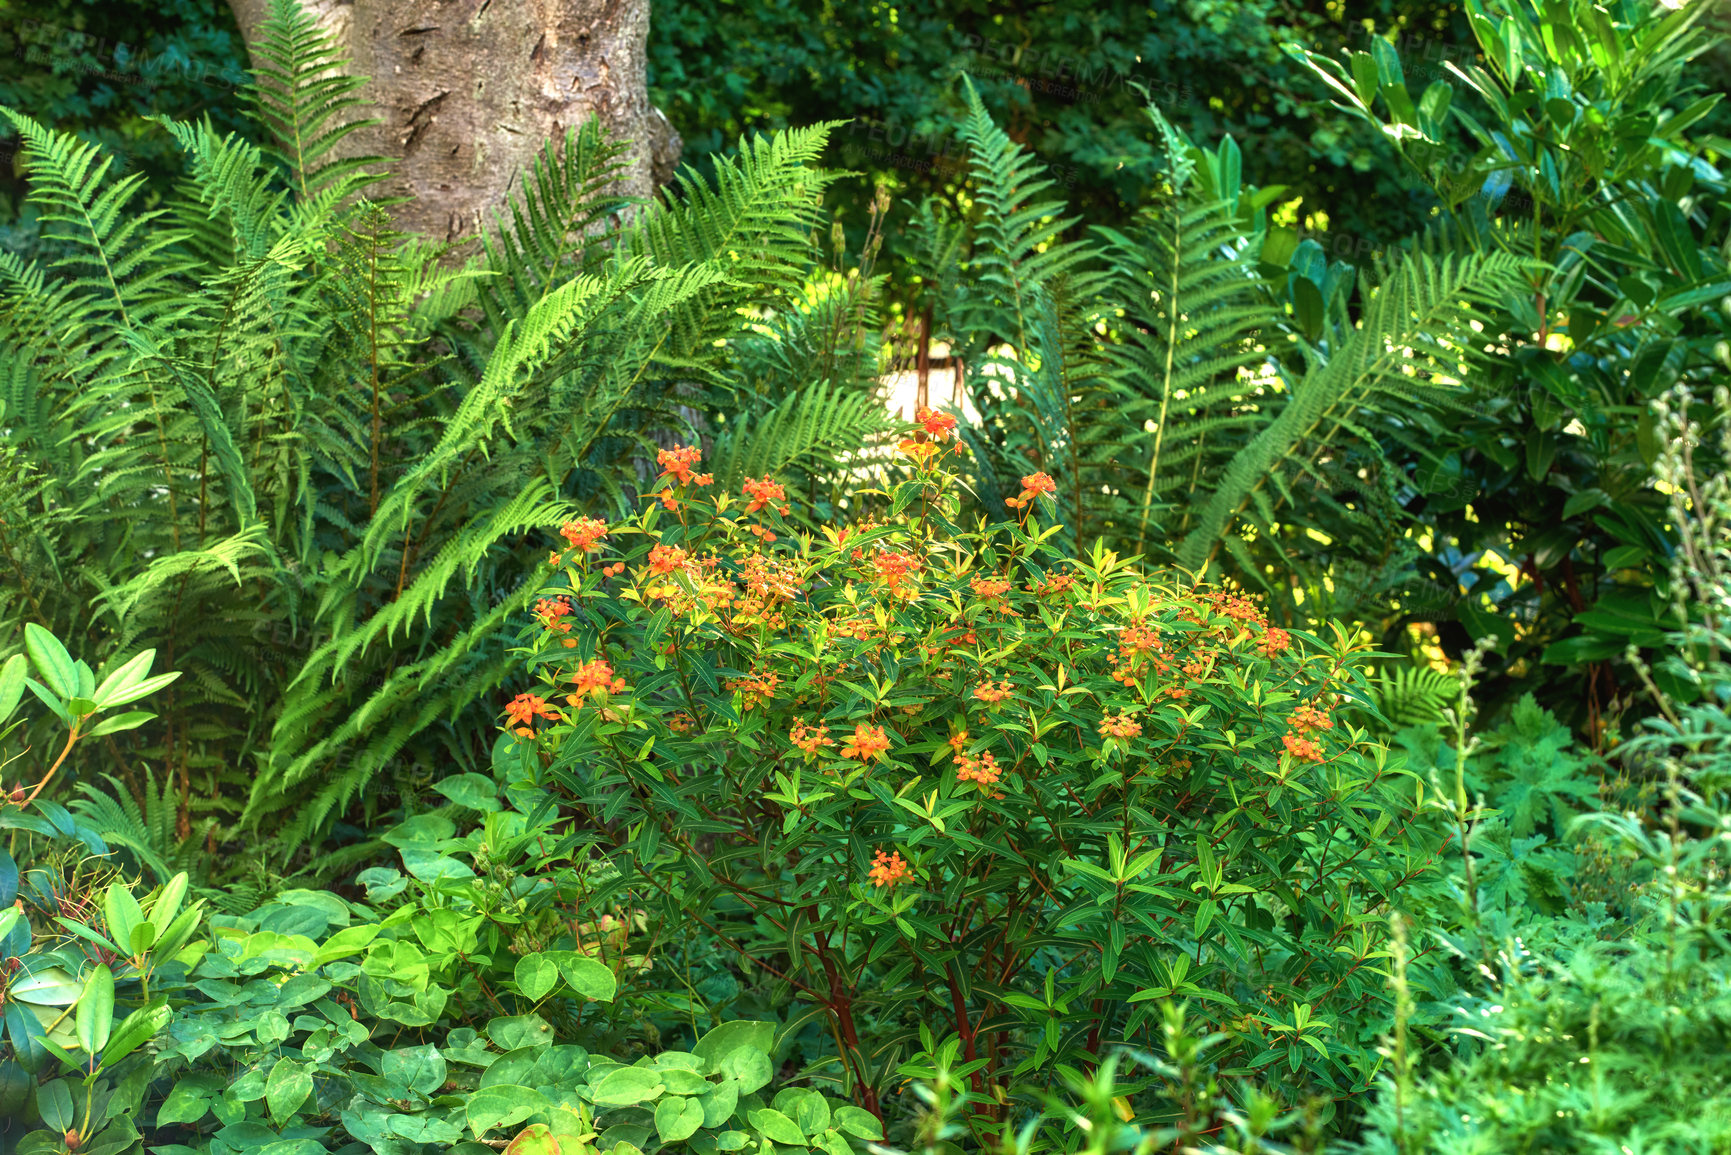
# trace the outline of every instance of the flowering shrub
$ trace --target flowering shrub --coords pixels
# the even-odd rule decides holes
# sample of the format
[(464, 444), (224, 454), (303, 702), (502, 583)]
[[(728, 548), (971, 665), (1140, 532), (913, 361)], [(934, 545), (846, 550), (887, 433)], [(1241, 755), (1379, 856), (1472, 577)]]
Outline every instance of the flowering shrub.
[[(1362, 687), (1348, 644), (1272, 627), (1252, 601), (1225, 590), (1188, 589), (1097, 548), (1086, 558), (1055, 557), (1041, 516), (1056, 485), (1042, 473), (1025, 477), (1002, 525), (958, 526), (958, 480), (944, 469), (954, 421), (925, 413), (901, 446), (911, 475), (877, 497), (882, 515), (808, 536), (779, 520), (790, 500), (770, 479), (749, 479), (738, 496), (705, 486), (692, 450), (672, 450), (642, 515), (556, 552), (543, 613), (527, 634), (525, 686), (509, 707), (511, 789), (544, 790), (569, 818), (569, 830), (611, 857), (622, 885), (670, 924), (694, 922), (828, 1020), (841, 1059), (829, 1074), (862, 1106), (881, 1111), (904, 1040), (916, 1024), (958, 1038), (971, 1089), (1000, 1104), (1059, 1064), (1089, 1066), (1112, 1044), (1157, 1042), (1162, 999), (1188, 1001), (1193, 1020), (1224, 1037), (1213, 1058), (1240, 1073), (1277, 1064), (1291, 1093), (1348, 1094), (1368, 1085), (1382, 1019), (1386, 919), (1404, 889), (1429, 876), (1441, 835), (1414, 810), (1415, 788), (1334, 711)], [(972, 1123), (984, 1135), (1010, 1115), (981, 1108)]]

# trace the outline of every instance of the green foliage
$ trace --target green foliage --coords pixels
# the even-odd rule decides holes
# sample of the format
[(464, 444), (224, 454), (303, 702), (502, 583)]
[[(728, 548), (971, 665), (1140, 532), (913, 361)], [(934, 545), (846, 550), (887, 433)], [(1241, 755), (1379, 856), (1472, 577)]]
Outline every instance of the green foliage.
[(973, 211), (959, 226), (933, 205), (918, 218), (928, 252), (955, 255), (935, 276), (935, 327), (969, 367), (963, 390), (981, 422), (963, 433), (976, 453), (979, 494), (989, 510), (1014, 491), (1011, 480), (1037, 470), (1066, 480), (1066, 532), (1239, 583), (1275, 598), (1275, 612), (1288, 621), (1378, 612), (1412, 560), (1408, 525), (1383, 446), (1417, 409), (1459, 407), (1484, 352), (1478, 333), (1504, 297), (1523, 290), (1533, 262), (1517, 254), (1409, 252), (1364, 273), (1317, 263), (1318, 246), (1278, 245), (1266, 211), (1283, 190), (1244, 188), (1238, 146), (1229, 138), (1212, 151), (1196, 147), (1151, 106), (1171, 171), (1169, 192), (1128, 230), (1101, 230), (1094, 241), (1064, 240), (1071, 224), (1038, 163), (990, 121), (976, 95), (962, 135), (970, 147)]
[[(0, 652), (19, 647), (25, 622), (42, 622), (93, 663), (148, 645), (186, 675), (162, 700), (159, 717), (107, 751), (106, 769), (139, 788), (133, 760), (143, 757), (175, 792), (175, 844), (187, 840), (196, 814), (217, 841), (243, 825), (274, 830), (281, 852), (324, 834), (351, 805), (395, 802), (366, 789), (386, 771), (407, 789), (433, 765), (473, 765), (486, 757), (487, 698), (505, 672), (507, 624), (533, 594), (532, 561), (508, 545), (585, 507), (621, 502), (631, 460), (654, 453), (654, 430), (702, 418), (673, 404), (691, 381), (735, 391), (731, 346), (752, 313), (797, 313), (813, 256), (809, 235), (826, 177), (812, 166), (827, 136), (822, 127), (759, 140), (710, 180), (689, 174), (672, 196), (621, 222), (604, 187), (619, 151), (591, 125), (548, 147), (483, 259), (456, 269), (432, 246), (396, 233), (384, 208), (357, 197), (380, 166), (330, 159), (358, 107), (331, 43), (292, 2), (280, 0), (264, 33), (251, 103), (273, 143), (261, 148), (203, 122), (162, 124), (187, 159), (184, 192), (166, 205), (137, 211), (144, 174), (116, 177), (102, 151), (13, 111), (45, 233), (43, 262), (0, 256), (0, 413), (6, 441), (0, 497)], [(823, 474), (839, 437), (872, 427), (850, 371), (764, 420), (763, 460)], [(808, 419), (822, 396), (834, 405), (822, 427)]]
[[(63, 919), (33, 938), (22, 908), (8, 907), (1, 931), (10, 978), (2, 996), (12, 1056), (3, 1061), (10, 1118), (31, 1125), (16, 1152), (165, 1150), (173, 1152), (326, 1151), (357, 1142), (384, 1155), (429, 1149), (485, 1153), (490, 1135), (519, 1153), (572, 1149), (605, 1152), (736, 1150), (771, 1139), (797, 1150), (852, 1153), (849, 1137), (882, 1137), (876, 1118), (798, 1087), (769, 1094), (776, 1023), (724, 1022), (696, 1039), (692, 1048), (621, 1062), (566, 1040), (594, 1035), (581, 1024), (614, 997), (613, 971), (587, 954), (571, 950), (495, 955), (485, 975), (472, 965), (481, 939), (505, 927), (510, 900), (533, 895), (552, 880), (538, 877), (508, 889), (505, 906), (460, 902), (467, 885), (430, 886), (412, 901), (374, 911), (325, 891), (288, 891), (249, 915), (204, 918), (198, 904), (183, 907), (184, 873), (139, 902), (123, 881), (108, 884), (98, 919)], [(523, 814), (490, 819), (488, 835), (523, 826)]]
[(1486, 692), (1504, 709), (1532, 687), (1571, 724), (1587, 726), (1602, 749), (1633, 678), (1622, 657), (1629, 644), (1655, 650), (1681, 621), (1669, 615), (1668, 569), (1676, 534), (1648, 474), (1660, 445), (1648, 404), (1675, 384), (1716, 380), (1731, 316), (1719, 308), (1727, 287), (1722, 143), (1700, 130), (1722, 96), (1690, 84), (1691, 66), (1713, 46), (1704, 5), (1486, 5), (1475, 1), (1464, 8), (1481, 55), (1449, 76), (1410, 90), (1395, 46), (1382, 40), (1342, 61), (1300, 52), (1337, 96), (1336, 107), (1374, 125), (1442, 202), (1441, 223), (1421, 243), (1438, 251), (1523, 254), (1543, 261), (1523, 291), (1505, 293), (1485, 327), (1505, 349), (1475, 372), (1469, 408), (1452, 414), (1422, 411), (1388, 452), (1414, 493), (1409, 506), (1429, 528), (1425, 579), (1386, 621), (1392, 634), (1416, 620), (1438, 623), (1451, 652), (1488, 637), (1498, 642)]

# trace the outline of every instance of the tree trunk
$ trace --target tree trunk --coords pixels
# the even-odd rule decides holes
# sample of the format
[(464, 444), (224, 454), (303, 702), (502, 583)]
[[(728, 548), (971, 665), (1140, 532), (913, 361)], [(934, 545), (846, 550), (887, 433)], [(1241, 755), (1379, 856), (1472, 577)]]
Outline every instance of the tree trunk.
[[(363, 92), (381, 123), (355, 132), (340, 145), (346, 155), (375, 155), (394, 159), (394, 173), (379, 195), (412, 197), (393, 210), (401, 226), (435, 240), (458, 241), (476, 236), (504, 207), (517, 182), (544, 144), (590, 116), (599, 116), (613, 137), (633, 142), (632, 159), (620, 192), (645, 197), (673, 173), (681, 141), (663, 115), (649, 104), (645, 82), (649, 0), (301, 0), (304, 9), (332, 34), (347, 53), (352, 73), (370, 80)], [(268, 14), (270, 0), (229, 0), (249, 44)]]

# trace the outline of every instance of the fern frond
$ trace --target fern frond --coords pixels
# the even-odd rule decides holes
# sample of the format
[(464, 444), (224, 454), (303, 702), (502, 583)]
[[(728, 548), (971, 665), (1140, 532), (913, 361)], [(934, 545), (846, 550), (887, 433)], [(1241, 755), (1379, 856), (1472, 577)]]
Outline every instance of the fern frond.
[(359, 114), (366, 103), (355, 95), (366, 81), (346, 74), (348, 62), (334, 40), (296, 0), (273, 0), (252, 47), (254, 83), (245, 90), (245, 98), (274, 139), (272, 152), (282, 165), (291, 187), (302, 202), (335, 192), (345, 196), (378, 177), (385, 161), (376, 157), (331, 158), (343, 138), (375, 122)]
[(1471, 322), (1488, 317), (1490, 302), (1520, 289), (1528, 260), (1501, 253), (1434, 259), (1420, 252), (1407, 256), (1371, 297), (1358, 329), (1336, 354), (1292, 386), (1291, 396), (1280, 413), (1234, 458), (1178, 551), (1181, 566), (1200, 572), (1214, 555), (1233, 522), (1280, 468), (1290, 468), (1306, 453), (1313, 459), (1325, 452), (1354, 413), (1380, 396), (1414, 396), (1420, 391), (1445, 390), (1474, 356)]
[(796, 466), (815, 472), (839, 468), (843, 461), (893, 429), (878, 395), (867, 393), (848, 394), (844, 389), (821, 384), (790, 397), (755, 420), (742, 418), (719, 437), (708, 460), (718, 482), (726, 492), (736, 492), (746, 477), (777, 476)]

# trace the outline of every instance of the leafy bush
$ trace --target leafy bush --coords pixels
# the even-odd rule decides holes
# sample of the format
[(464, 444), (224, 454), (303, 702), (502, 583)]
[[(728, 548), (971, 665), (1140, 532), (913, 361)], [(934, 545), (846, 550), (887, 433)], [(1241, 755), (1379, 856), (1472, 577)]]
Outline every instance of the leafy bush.
[(959, 1037), (970, 1086), (1005, 1099), (1160, 1029), (1156, 999), (1190, 999), (1199, 1022), (1227, 1037), (1213, 1057), (1231, 1071), (1280, 1070), (1286, 1088), (1346, 1095), (1368, 1084), (1374, 1028), (1386, 1005), (1381, 976), (1387, 912), (1426, 878), (1441, 830), (1412, 809), (1413, 787), (1360, 732), (1334, 722), (1331, 711), (1363, 690), (1351, 646), (1272, 628), (1249, 600), (1220, 591), (1183, 590), (1100, 549), (1081, 559), (1060, 555), (1040, 518), (1055, 488), (1044, 474), (1026, 477), (1010, 523), (958, 526), (951, 418), (929, 412), (900, 447), (918, 474), (879, 495), (891, 515), (811, 534), (786, 529), (790, 498), (771, 478), (747, 479), (742, 499), (709, 486), (692, 448), (663, 451), (664, 478), (636, 521), (568, 523), (523, 654), (534, 681), (507, 709), (517, 741), (496, 754), (509, 791), (543, 791), (573, 837), (609, 857), (625, 890), (666, 926), (695, 924), (830, 1030), (835, 1046), (812, 1073), (875, 1109), (915, 1035)]

